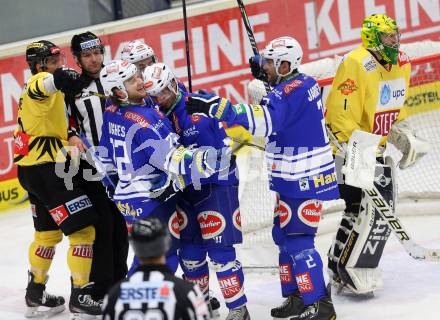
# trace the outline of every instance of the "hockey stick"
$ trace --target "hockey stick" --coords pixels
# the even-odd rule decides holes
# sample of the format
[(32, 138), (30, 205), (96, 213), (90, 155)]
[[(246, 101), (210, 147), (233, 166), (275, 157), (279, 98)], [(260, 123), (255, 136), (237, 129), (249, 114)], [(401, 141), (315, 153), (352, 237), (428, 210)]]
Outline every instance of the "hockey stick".
[[(253, 147), (261, 151), (265, 151), (265, 148), (259, 145), (255, 144), (251, 142), (243, 141), (243, 140), (232, 137), (228, 137), (232, 140), (237, 143), (241, 146), (246, 146)], [(234, 151), (236, 151), (235, 149)]]
[[(388, 225), (410, 256), (417, 260), (435, 261), (440, 263), (440, 249), (429, 249), (421, 246), (414, 242), (399, 218), (395, 213), (395, 211), (383, 198), (377, 188), (374, 185), (373, 188), (364, 191), (370, 198), (375, 208), (379, 213), (383, 220), (385, 220)], [(345, 154), (346, 152), (346, 147), (340, 144), (333, 132), (327, 126), (327, 133), (331, 142), (334, 144), (339, 151)]]
[(192, 86), (191, 69), (190, 52), (189, 45), (188, 28), (187, 21), (186, 4), (186, 0), (182, 0), (183, 2), (182, 6), (183, 8), (184, 27), (185, 43), (186, 54), (187, 66), (188, 86), (189, 91), (191, 94), (192, 90)]
[[(242, 0), (237, 0), (238, 5), (241, 13), (242, 18), (252, 49), (254, 55), (258, 55), (259, 53), (254, 35), (246, 12), (245, 7)], [(265, 81), (263, 81), (266, 91), (268, 94), (271, 90), (269, 84)]]

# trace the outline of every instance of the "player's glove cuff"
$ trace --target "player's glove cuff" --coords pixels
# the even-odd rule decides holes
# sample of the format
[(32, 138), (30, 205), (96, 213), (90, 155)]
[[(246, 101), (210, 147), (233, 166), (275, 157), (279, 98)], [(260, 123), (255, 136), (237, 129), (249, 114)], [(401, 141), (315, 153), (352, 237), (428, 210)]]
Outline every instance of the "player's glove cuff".
[(226, 121), (227, 118), (232, 109), (231, 103), (227, 99), (217, 96), (213, 94), (194, 94), (189, 96), (186, 104), (186, 110), (189, 114), (200, 113), (204, 114), (210, 117), (210, 118), (214, 118), (220, 121)]

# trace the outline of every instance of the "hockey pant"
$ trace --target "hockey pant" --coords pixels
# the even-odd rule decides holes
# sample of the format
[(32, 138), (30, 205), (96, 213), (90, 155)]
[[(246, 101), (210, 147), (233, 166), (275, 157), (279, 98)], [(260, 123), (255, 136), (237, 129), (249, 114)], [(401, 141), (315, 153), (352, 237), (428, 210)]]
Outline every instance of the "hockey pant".
[(233, 245), (242, 242), (240, 213), (238, 207), (238, 185), (227, 185), (207, 184), (202, 186), (202, 190), (195, 190), (191, 187), (186, 188), (179, 200), (179, 207), (177, 211), (179, 218), (180, 226), (181, 246), (179, 252), (181, 266), (187, 280), (198, 284), (205, 296), (205, 299), (209, 299), (209, 271), (206, 257), (209, 256), (216, 271), (218, 281), (227, 307), (231, 309), (244, 305), (247, 301), (243, 287), (244, 278), (241, 265), (237, 259)]
[(29, 195), (35, 231), (34, 240), (31, 244), (29, 250), (30, 271), (34, 274), (36, 283), (44, 283), (55, 252), (55, 245), (61, 241), (63, 232), (69, 239), (69, 247), (67, 261), (74, 284), (78, 286), (82, 286), (88, 283), (90, 274), (93, 252), (92, 246), (95, 238), (95, 231), (93, 224), (96, 220), (96, 213), (90, 200), (74, 177), (73, 182), (73, 190), (68, 189), (64, 181), (55, 174), (55, 163), (49, 163), (31, 166), (18, 166), (18, 179)]
[[(130, 233), (132, 224), (138, 219), (154, 216), (158, 217), (165, 225), (168, 225), (172, 240), (170, 248), (166, 254), (166, 263), (168, 267), (173, 273), (176, 272), (178, 265), (178, 260), (177, 251), (179, 247), (179, 241), (180, 235), (179, 228), (179, 224), (177, 220), (176, 207), (176, 196), (164, 202), (158, 202), (154, 200), (147, 199), (144, 201), (137, 199), (130, 199), (123, 203), (121, 201), (117, 201), (117, 207), (123, 215), (127, 224), (127, 227)], [(129, 269), (127, 275), (130, 276), (134, 273), (139, 265), (139, 259), (135, 256)]]
[[(329, 274), (336, 282), (340, 282), (354, 292), (359, 294), (371, 292), (382, 286), (379, 264), (386, 243), (391, 231), (386, 223), (381, 217), (375, 204), (363, 190), (345, 185), (340, 185), (341, 194), (347, 203), (347, 208), (344, 213), (334, 241), (329, 251)], [(390, 207), (394, 208), (395, 198), (395, 187), (393, 183), (393, 172), (390, 166), (381, 164), (376, 167), (374, 184), (384, 201), (388, 203)], [(360, 206), (356, 206), (356, 202), (360, 202)]]
[(327, 295), (323, 272), (323, 264), (320, 255), (315, 249), (314, 240), (320, 218), (322, 207), (322, 201), (311, 199), (295, 199), (286, 197), (282, 195), (278, 195), (274, 218), (274, 225), (272, 231), (272, 236), (279, 249), (279, 270), (282, 294), (285, 298), (299, 290), (305, 305), (310, 305)]

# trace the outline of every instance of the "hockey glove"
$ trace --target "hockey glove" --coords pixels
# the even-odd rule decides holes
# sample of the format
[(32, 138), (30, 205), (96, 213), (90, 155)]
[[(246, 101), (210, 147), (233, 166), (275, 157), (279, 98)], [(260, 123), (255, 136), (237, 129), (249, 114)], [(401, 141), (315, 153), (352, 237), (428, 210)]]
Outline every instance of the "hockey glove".
[(190, 114), (199, 113), (207, 114), (210, 118), (214, 118), (220, 121), (226, 121), (228, 116), (230, 112), (233, 112), (231, 103), (226, 99), (218, 96), (211, 93), (212, 94), (194, 94), (188, 97), (188, 99), (186, 102), (186, 111)]
[(231, 148), (227, 147), (221, 149), (217, 149), (210, 147), (205, 148), (201, 148), (195, 151), (193, 155), (194, 162), (196, 166), (198, 174), (199, 172), (204, 177), (208, 177), (218, 172), (221, 172), (228, 169), (230, 167), (232, 152)]
[(254, 56), (249, 58), (249, 62), (252, 74), (254, 77), (255, 78), (262, 81), (267, 81), (267, 76), (262, 67), (263, 63), (262, 62), (263, 60), (261, 56), (260, 55), (256, 55)]
[(176, 186), (174, 182), (170, 179), (169, 175), (165, 173), (164, 173), (160, 175), (156, 181), (154, 181), (151, 188), (149, 197), (158, 201), (163, 202), (164, 202), (174, 196), (179, 190)]
[(72, 69), (63, 67), (64, 68), (57, 68), (53, 74), (54, 80), (54, 84), (57, 89), (62, 91), (64, 94), (68, 95), (75, 96), (81, 92), (85, 85), (81, 79), (79, 73)]

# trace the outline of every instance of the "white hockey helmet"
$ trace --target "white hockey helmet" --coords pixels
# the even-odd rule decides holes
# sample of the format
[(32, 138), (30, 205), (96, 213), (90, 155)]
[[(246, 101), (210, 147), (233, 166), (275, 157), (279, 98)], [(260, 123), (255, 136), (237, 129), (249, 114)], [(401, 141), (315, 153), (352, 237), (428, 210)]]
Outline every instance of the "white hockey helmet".
[[(300, 66), (302, 60), (303, 52), (301, 46), (297, 40), (291, 37), (285, 36), (274, 39), (270, 42), (262, 52), (262, 57), (265, 59), (270, 59), (274, 61), (275, 70), (278, 76), (286, 76), (292, 73), (296, 69)], [(290, 63), (290, 69), (288, 73), (282, 75), (277, 72), (283, 61), (286, 61)]]
[(156, 57), (154, 52), (152, 48), (146, 44), (138, 40), (133, 40), (135, 41), (131, 41), (124, 46), (121, 52), (121, 59), (129, 62), (134, 63), (153, 57), (153, 62), (156, 62)]
[[(143, 71), (142, 75), (145, 88), (148, 95), (153, 96), (157, 96), (166, 88), (170, 89), (173, 93), (177, 94), (178, 90), (177, 81), (174, 74), (169, 67), (162, 63), (156, 63), (149, 66)], [(175, 86), (172, 85), (175, 84)]]
[(100, 81), (103, 87), (105, 95), (110, 96), (114, 96), (113, 90), (111, 89), (116, 88), (124, 92), (125, 98), (117, 97), (124, 102), (128, 101), (128, 94), (125, 88), (124, 82), (132, 77), (137, 74), (137, 69), (135, 65), (128, 62), (124, 60), (112, 60), (102, 68), (100, 72)]

